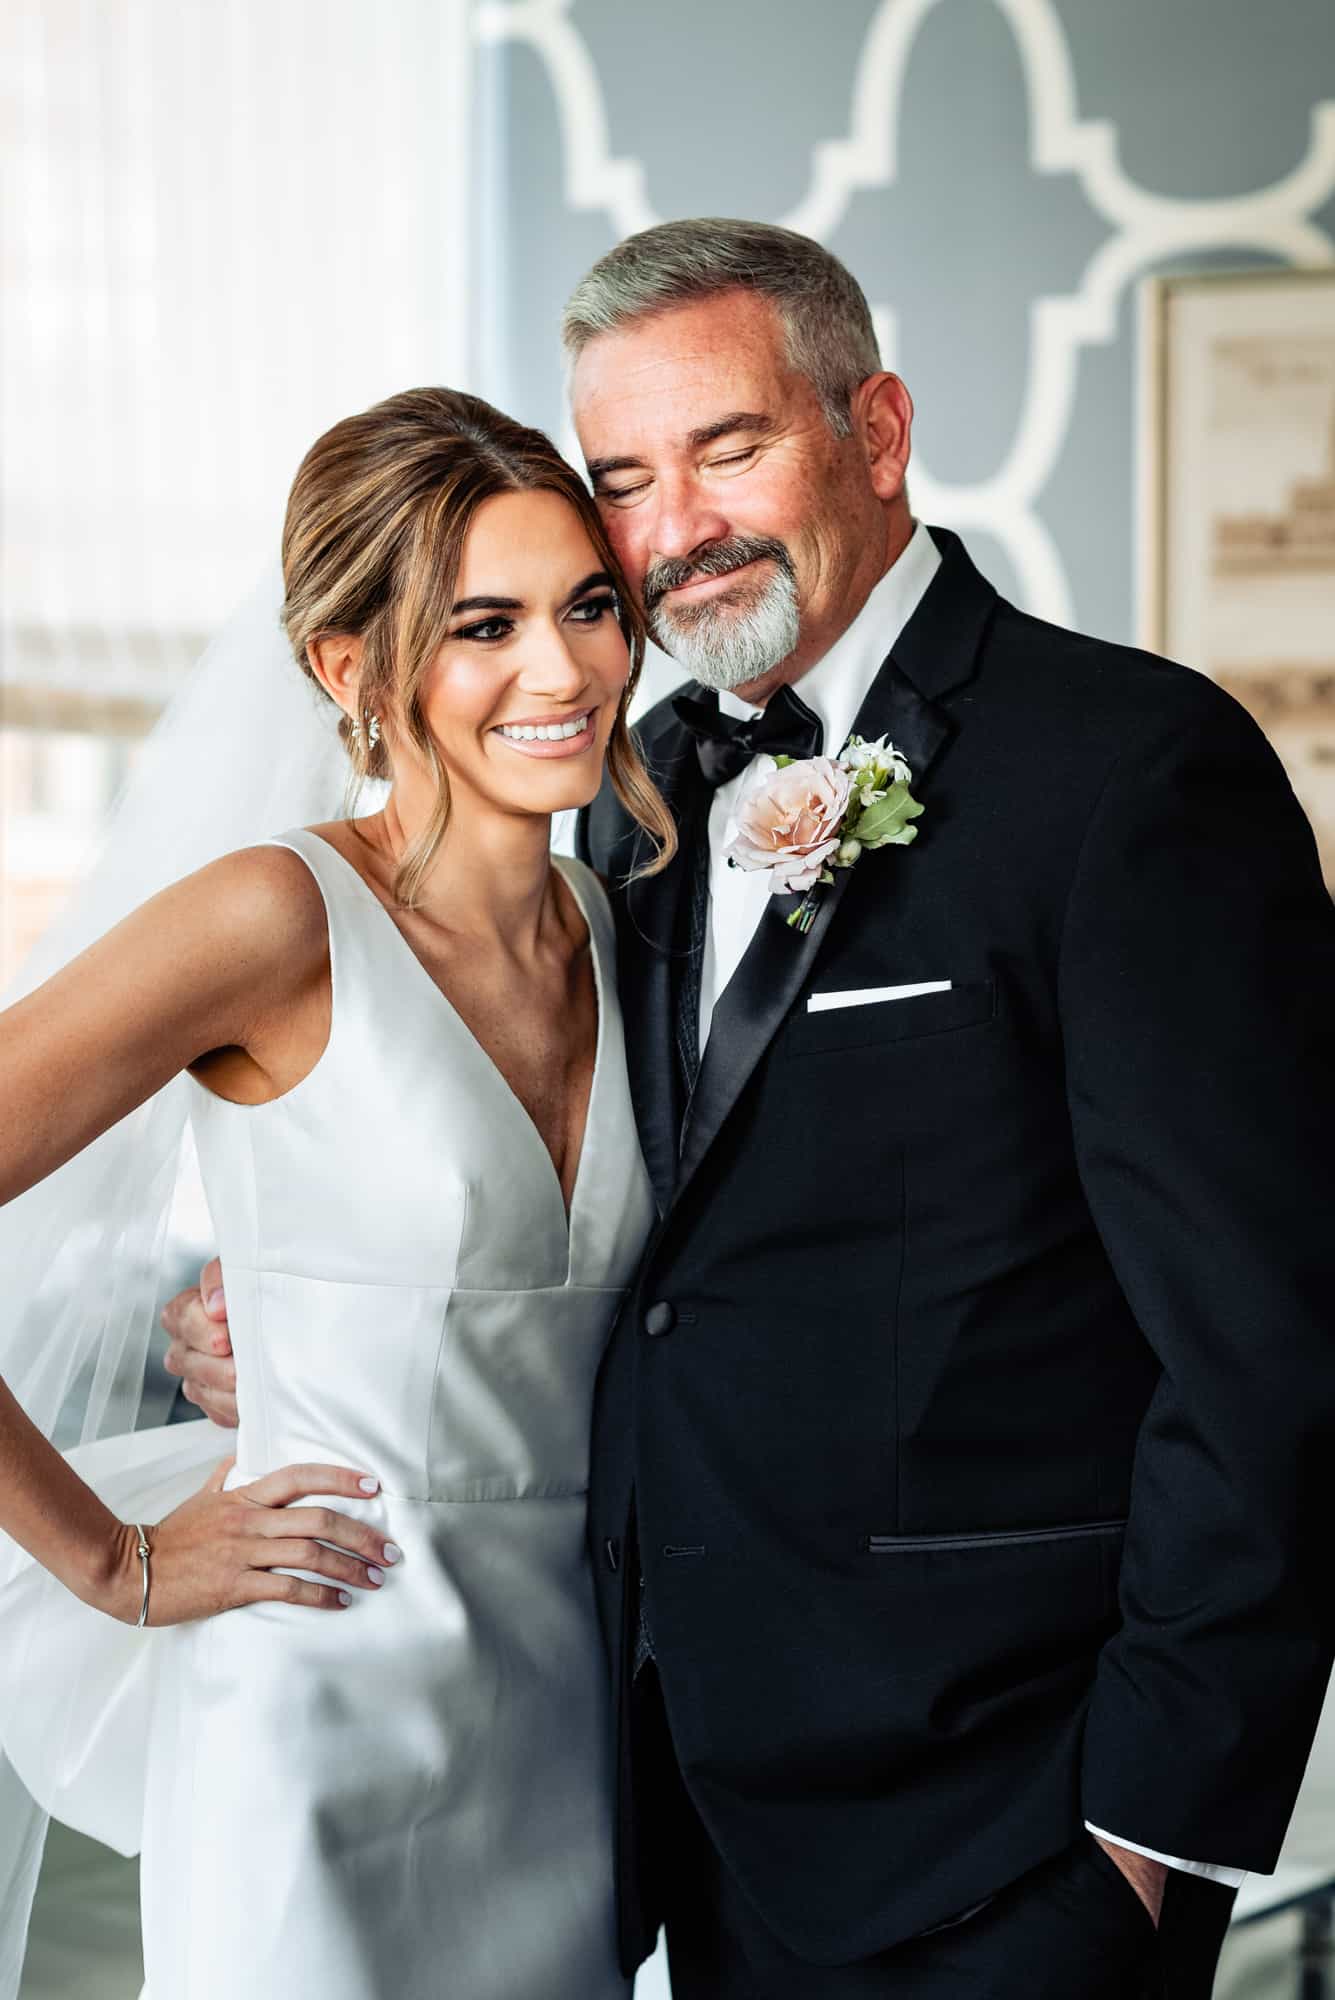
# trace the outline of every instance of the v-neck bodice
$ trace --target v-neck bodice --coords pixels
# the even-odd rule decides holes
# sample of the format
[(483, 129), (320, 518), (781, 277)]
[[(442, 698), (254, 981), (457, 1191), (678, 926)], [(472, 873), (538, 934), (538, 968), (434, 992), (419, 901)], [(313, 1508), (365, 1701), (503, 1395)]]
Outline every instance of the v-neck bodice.
[[(506, 1076), (425, 965), (380, 898), (351, 861), (328, 841), (323, 841), (337, 862), (341, 864), (377, 909), (412, 968), (431, 987), (466, 1046), (471, 1043), (483, 1075), (490, 1074), (506, 1099), (512, 1103), (532, 1138), (548, 1158), (567, 1220), (567, 1235), (578, 1195), (587, 1140), (592, 1122), (602, 1066), (606, 1004), (604, 960), (595, 931), (595, 920), (580, 886), (582, 876), (601, 897), (598, 881), (581, 864), (553, 855), (552, 865), (569, 889), (588, 929), (597, 1008), (597, 1028), (594, 1070), (590, 1083), (579, 1156), (568, 1209), (558, 1170), (531, 1114)], [(602, 915), (609, 918), (604, 897)], [(608, 933), (601, 940), (606, 948)]]
[(346, 1452), (383, 1470), (389, 1452), (408, 1491), (422, 1495), (584, 1485), (589, 1397), (607, 1329), (651, 1223), (653, 1203), (635, 1132), (617, 1002), (611, 913), (597, 877), (574, 860), (556, 862), (587, 920), (599, 1002), (598, 1050), (569, 1217), (554, 1163), (528, 1113), (354, 866), (318, 834), (303, 830), (280, 837), (310, 867), (324, 898), (329, 923), (332, 999), (329, 1042), (313, 1070), (286, 1095), (260, 1106), (233, 1105), (193, 1086), (193, 1114), (205, 1184), (222, 1258), (241, 1387), (240, 1469)]

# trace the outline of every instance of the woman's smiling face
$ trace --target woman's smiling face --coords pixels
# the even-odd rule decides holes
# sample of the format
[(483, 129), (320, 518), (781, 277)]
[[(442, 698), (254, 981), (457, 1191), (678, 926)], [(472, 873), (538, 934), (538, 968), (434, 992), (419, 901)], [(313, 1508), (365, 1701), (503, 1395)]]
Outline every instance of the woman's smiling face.
[(421, 712), (446, 768), (456, 809), (467, 792), (499, 811), (544, 815), (589, 803), (601, 783), (605, 751), (631, 664), (610, 578), (574, 507), (558, 494), (540, 490), (499, 494), (481, 503), (470, 525), (462, 556), (448, 634), (421, 686)]

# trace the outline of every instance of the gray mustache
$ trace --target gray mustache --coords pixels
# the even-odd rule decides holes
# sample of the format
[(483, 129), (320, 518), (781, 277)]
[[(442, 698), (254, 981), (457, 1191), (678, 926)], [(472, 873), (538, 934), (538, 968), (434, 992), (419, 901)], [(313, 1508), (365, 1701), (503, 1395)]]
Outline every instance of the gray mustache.
[(667, 592), (695, 580), (726, 575), (755, 561), (768, 559), (791, 578), (795, 574), (793, 561), (785, 545), (775, 537), (734, 537), (709, 545), (690, 558), (662, 559), (647, 570), (643, 588), (643, 602), (646, 613), (652, 613)]

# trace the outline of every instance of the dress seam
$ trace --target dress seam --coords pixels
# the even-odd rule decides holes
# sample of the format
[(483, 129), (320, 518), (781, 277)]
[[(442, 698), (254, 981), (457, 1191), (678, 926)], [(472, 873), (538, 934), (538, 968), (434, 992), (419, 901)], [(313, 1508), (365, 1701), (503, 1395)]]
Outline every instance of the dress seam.
[(304, 1282), (321, 1283), (364, 1290), (425, 1291), (445, 1291), (452, 1297), (532, 1297), (546, 1294), (575, 1293), (591, 1296), (619, 1296), (628, 1290), (628, 1283), (604, 1286), (583, 1286), (557, 1282), (549, 1285), (529, 1286), (498, 1285), (490, 1287), (459, 1286), (444, 1278), (427, 1279), (420, 1282), (330, 1277), (326, 1274), (296, 1270), (286, 1266), (249, 1265), (232, 1259), (232, 1268), (260, 1277), (271, 1276), (297, 1279)]
[(377, 1496), (423, 1506), (469, 1507), (487, 1505), (507, 1505), (587, 1499), (588, 1484), (578, 1487), (560, 1485), (520, 1494), (442, 1495), (416, 1495), (382, 1485)]
[[(424, 1465), (431, 1465), (439, 1413), (437, 1392), (440, 1385), (452, 1304), (458, 1288), (452, 1283), (445, 1289), (447, 1294), (442, 1304), (437, 1348), (432, 1366), (425, 1435)], [(468, 1226), (471, 1190), (465, 1181), (462, 1188), (463, 1201), (455, 1252), (455, 1269), (456, 1273), (468, 1239)]]

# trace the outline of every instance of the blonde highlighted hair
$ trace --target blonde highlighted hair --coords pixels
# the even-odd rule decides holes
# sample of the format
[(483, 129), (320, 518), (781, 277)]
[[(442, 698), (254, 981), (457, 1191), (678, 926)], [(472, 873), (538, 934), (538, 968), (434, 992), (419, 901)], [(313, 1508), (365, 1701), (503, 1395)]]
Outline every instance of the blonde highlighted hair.
[(619, 801), (659, 848), (644, 874), (664, 868), (676, 847), (675, 825), (632, 740), (625, 716), (642, 668), (645, 624), (609, 543), (595, 503), (580, 477), (543, 433), (514, 421), (476, 396), (430, 386), (401, 393), (337, 424), (317, 440), (301, 463), (289, 497), (282, 542), (285, 628), (298, 664), (314, 680), (307, 649), (320, 637), (334, 633), (359, 635), (363, 643), (358, 723), (343, 715), (339, 731), (357, 780), (391, 776), (384, 743), (369, 741), (369, 718), (387, 706), (435, 777), (437, 796), (431, 820), (402, 858), (393, 888), (397, 901), (410, 907), (443, 839), (450, 812), (449, 780), (422, 709), (423, 683), (448, 632), (464, 544), (478, 506), (498, 494), (536, 490), (557, 493), (575, 509), (617, 591), (619, 622), (631, 653), (630, 673), (608, 742), (607, 768)]

